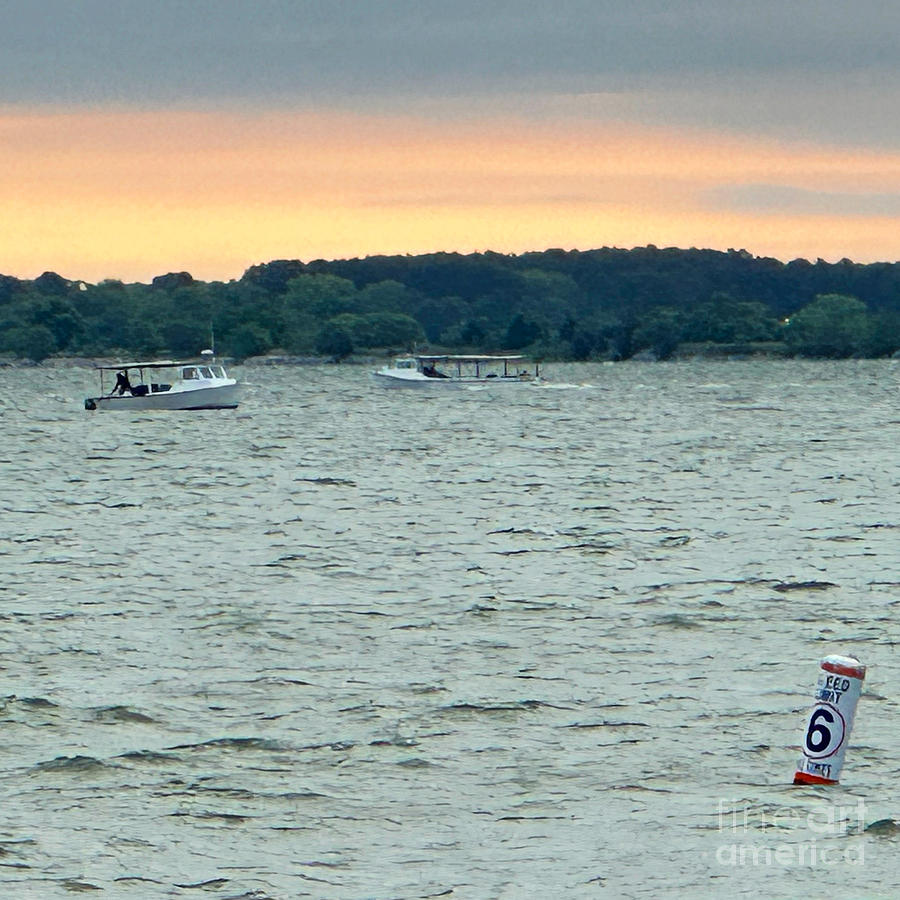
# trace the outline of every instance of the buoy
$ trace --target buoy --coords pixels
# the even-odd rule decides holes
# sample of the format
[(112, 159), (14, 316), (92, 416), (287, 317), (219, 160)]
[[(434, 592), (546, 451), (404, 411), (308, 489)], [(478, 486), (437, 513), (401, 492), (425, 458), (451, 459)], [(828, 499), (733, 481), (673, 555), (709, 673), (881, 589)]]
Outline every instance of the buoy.
[(794, 784), (834, 784), (838, 783), (867, 667), (854, 658), (839, 656), (828, 656), (820, 661), (820, 670), (814, 696), (816, 702), (809, 715), (801, 746), (803, 755), (800, 759), (794, 777)]

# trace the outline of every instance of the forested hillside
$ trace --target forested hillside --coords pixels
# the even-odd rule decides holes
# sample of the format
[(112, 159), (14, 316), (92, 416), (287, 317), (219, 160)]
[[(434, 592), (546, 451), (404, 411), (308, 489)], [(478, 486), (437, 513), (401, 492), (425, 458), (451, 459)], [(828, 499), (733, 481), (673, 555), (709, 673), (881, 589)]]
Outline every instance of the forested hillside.
[(278, 260), (250, 267), (239, 280), (203, 283), (182, 272), (160, 275), (147, 284), (108, 280), (94, 285), (48, 272), (31, 281), (0, 275), (0, 355), (42, 360), (50, 356), (129, 356), (192, 355), (208, 345), (214, 329), (217, 352), (240, 359), (270, 352), (343, 358), (352, 353), (429, 347), (454, 352), (521, 351), (535, 356), (560, 359), (625, 359), (643, 351), (662, 359), (686, 348), (710, 346), (732, 353), (758, 350), (819, 357), (888, 356), (900, 350), (900, 263), (784, 262), (739, 251), (661, 249), (652, 246), (628, 250), (606, 248), (587, 251), (550, 250), (517, 255), (444, 253), (326, 261)]

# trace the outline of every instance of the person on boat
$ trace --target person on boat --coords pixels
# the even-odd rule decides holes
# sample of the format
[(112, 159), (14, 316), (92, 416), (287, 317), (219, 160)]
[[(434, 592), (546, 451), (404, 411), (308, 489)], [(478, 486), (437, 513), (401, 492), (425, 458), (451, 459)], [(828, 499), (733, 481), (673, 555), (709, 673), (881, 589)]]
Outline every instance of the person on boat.
[(126, 371), (122, 370), (117, 373), (116, 380), (116, 384), (111, 393), (111, 395), (123, 395), (126, 391), (130, 394), (133, 392)]
[(433, 364), (423, 366), (422, 372), (426, 377), (439, 378), (446, 378), (447, 376), (437, 370)]

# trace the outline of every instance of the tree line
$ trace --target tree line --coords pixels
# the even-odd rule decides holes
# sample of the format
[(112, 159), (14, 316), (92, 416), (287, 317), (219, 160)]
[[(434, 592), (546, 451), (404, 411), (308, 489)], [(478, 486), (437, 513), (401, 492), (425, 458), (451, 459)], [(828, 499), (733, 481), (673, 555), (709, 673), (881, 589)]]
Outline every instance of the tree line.
[(891, 356), (900, 350), (900, 263), (811, 262), (800, 258), (787, 263), (741, 252), (647, 247), (631, 249), (551, 250), (519, 254), (481, 253), (437, 253), (413, 256), (383, 256), (327, 261), (277, 260), (249, 267), (241, 278), (225, 282), (202, 282), (185, 272), (162, 274), (148, 284), (106, 280), (93, 285), (48, 272), (30, 281), (0, 274), (0, 354), (42, 360), (52, 356), (189, 356), (208, 346), (214, 331), (217, 352), (239, 359), (273, 352), (343, 359), (353, 354), (429, 348), (429, 352), (515, 352), (561, 360), (620, 360), (641, 354), (663, 359), (701, 347), (731, 353), (764, 352), (827, 358)]

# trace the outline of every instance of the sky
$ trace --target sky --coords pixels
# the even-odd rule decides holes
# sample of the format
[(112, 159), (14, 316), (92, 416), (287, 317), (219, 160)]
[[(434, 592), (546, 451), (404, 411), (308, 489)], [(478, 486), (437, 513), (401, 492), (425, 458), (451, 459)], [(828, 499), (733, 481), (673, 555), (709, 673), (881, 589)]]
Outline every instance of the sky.
[(252, 265), (276, 259), (337, 259), (372, 255), (647, 246), (746, 250), (757, 256), (874, 262), (900, 260), (900, 4), (857, 0), (755, 0), (754, 4), (701, 0), (187, 0), (0, 0), (0, 273), (30, 279), (48, 271), (93, 283), (108, 278), (146, 282), (160, 274), (183, 270), (202, 280), (231, 280)]

